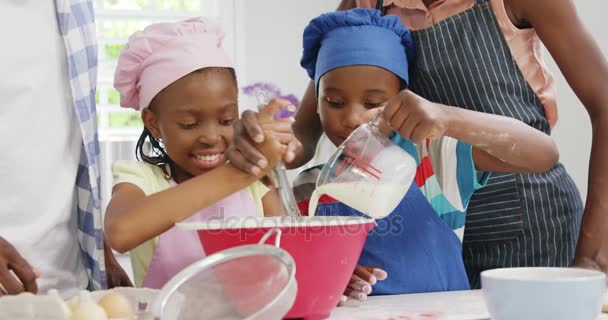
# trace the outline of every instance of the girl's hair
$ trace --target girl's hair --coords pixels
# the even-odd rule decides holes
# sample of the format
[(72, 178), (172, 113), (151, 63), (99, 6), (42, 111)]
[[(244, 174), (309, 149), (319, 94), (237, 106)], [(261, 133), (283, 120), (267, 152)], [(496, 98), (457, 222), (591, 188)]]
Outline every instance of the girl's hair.
[[(173, 172), (173, 162), (167, 154), (161, 141), (155, 138), (145, 125), (137, 142), (136, 149), (136, 158), (143, 162), (161, 167), (169, 177), (171, 172)], [(238, 85), (235, 70), (231, 68), (215, 67), (208, 67), (206, 68), (199, 69), (189, 74), (202, 74), (213, 73), (228, 72), (234, 82), (235, 88), (238, 88)], [(165, 165), (169, 165), (171, 170), (168, 173), (165, 169)], [(147, 140), (149, 148), (146, 148)], [(154, 98), (151, 103), (151, 106), (154, 102)]]

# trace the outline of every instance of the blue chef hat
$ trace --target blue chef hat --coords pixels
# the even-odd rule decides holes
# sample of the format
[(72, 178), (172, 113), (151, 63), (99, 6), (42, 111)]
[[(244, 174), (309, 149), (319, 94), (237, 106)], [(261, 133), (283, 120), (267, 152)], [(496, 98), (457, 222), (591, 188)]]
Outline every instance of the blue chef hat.
[(318, 88), (319, 80), (326, 73), (335, 68), (356, 65), (369, 65), (383, 68), (397, 75), (406, 87), (409, 83), (408, 61), (412, 62), (415, 56), (414, 43), (410, 30), (403, 26), (399, 17), (392, 15), (382, 16), (380, 10), (370, 9), (353, 9), (346, 11), (341, 11), (324, 14), (312, 20), (304, 30), (304, 52), (300, 63)]
[(382, 16), (380, 10), (370, 9), (351, 9), (353, 10), (335, 12), (324, 14), (312, 20), (304, 30), (303, 39), (303, 55), (301, 61), (301, 65), (315, 82), (316, 90), (320, 78), (326, 73), (335, 68), (353, 65), (370, 65), (383, 68), (397, 75), (406, 87), (409, 83), (408, 61), (412, 62), (415, 56), (415, 52), (413, 40), (410, 30), (403, 26), (399, 18), (394, 15)]

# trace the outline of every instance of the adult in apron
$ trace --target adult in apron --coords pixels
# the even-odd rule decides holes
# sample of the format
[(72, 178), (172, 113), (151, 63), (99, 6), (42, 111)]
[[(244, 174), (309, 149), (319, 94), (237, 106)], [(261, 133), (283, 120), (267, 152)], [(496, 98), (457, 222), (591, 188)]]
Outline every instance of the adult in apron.
[[(187, 230), (181, 230), (175, 226), (160, 235), (158, 243), (143, 280), (142, 286), (148, 288), (159, 289), (175, 275), (191, 264), (205, 257), (205, 254), (197, 234), (195, 231)], [(259, 209), (255, 203), (250, 193), (247, 188), (226, 197), (213, 205), (199, 211), (183, 222), (204, 221), (215, 218), (220, 218), (241, 217), (250, 216), (250, 212), (259, 212)], [(176, 182), (171, 181), (173, 187)]]
[[(577, 188), (561, 163), (543, 174), (514, 174), (492, 173), (485, 187), (475, 193), (468, 206), (463, 246), (463, 257), (472, 288), (480, 287), (479, 272), (488, 269), (502, 267), (537, 266), (569, 266), (574, 256), (583, 210), (583, 203)], [(425, 29), (413, 31), (417, 57), (410, 71), (411, 80), (410, 90), (430, 101), (477, 111), (512, 117), (548, 134), (551, 130), (539, 98), (526, 81), (511, 53), (488, 0), (476, 0), (475, 6)]]

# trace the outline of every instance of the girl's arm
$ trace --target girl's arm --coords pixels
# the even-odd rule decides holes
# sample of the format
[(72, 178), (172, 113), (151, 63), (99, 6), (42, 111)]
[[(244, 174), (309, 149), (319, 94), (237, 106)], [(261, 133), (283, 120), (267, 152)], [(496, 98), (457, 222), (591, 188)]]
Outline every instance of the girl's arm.
[(275, 216), (285, 216), (285, 210), (281, 202), (280, 196), (276, 188), (272, 188), (271, 190), (267, 192), (265, 196), (262, 198), (262, 202), (264, 210), (264, 216), (268, 217)]
[(228, 164), (226, 164), (199, 176), (195, 177), (176, 186), (147, 197), (140, 188), (130, 183), (123, 183), (116, 185), (113, 189), (112, 198), (107, 208), (104, 222), (106, 235), (109, 243), (114, 250), (123, 253), (130, 250), (170, 229), (176, 223), (182, 221), (201, 209), (209, 206), (238, 190), (242, 189), (259, 179)]
[[(182, 221), (201, 209), (211, 205), (231, 194), (246, 187), (259, 179), (227, 163), (201, 175), (192, 178), (174, 187), (152, 195), (146, 196), (140, 188), (130, 183), (117, 184), (113, 190), (112, 198), (107, 208), (104, 223), (106, 236), (111, 247), (120, 252), (126, 252), (168, 230), (176, 223)], [(257, 115), (267, 139), (257, 146), (269, 161), (267, 168), (263, 174), (267, 174), (282, 157), (291, 138), (289, 134), (273, 132), (274, 124), (273, 115), (279, 109), (289, 105), (286, 101), (275, 99)]]
[[(591, 119), (592, 131), (592, 142), (587, 201), (574, 265), (596, 268), (608, 272), (608, 264), (608, 146), (608, 63), (605, 56), (591, 36), (586, 30), (576, 12), (576, 8), (571, 0), (507, 0), (505, 4), (517, 20), (534, 28), (539, 37), (552, 55), (569, 84), (585, 107)], [(596, 2), (600, 11), (600, 2)]]
[(558, 161), (558, 150), (551, 137), (540, 131), (512, 118), (453, 107), (431, 102), (419, 96), (408, 90), (404, 90), (388, 102), (383, 114), (386, 121), (404, 138), (420, 143), (427, 139), (437, 139), (443, 136), (448, 136), (471, 145), (473, 149), (473, 158), (476, 168), (481, 171), (502, 172), (544, 172), (552, 168)]

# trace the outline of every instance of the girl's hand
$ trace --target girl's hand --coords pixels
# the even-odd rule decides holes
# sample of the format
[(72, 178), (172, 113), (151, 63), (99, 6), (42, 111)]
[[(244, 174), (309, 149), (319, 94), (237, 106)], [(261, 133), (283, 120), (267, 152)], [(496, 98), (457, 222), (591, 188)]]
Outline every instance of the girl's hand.
[(262, 131), (264, 138), (262, 142), (255, 145), (257, 149), (264, 157), (266, 161), (262, 174), (268, 173), (280, 160), (284, 159), (292, 146), (299, 143), (293, 134), (291, 125), (295, 122), (292, 118), (288, 119), (274, 119), (275, 113), (282, 109), (293, 107), (287, 101), (278, 99), (273, 99), (270, 103), (261, 110), (256, 116), (258, 125)]
[(360, 301), (365, 301), (367, 297), (372, 291), (372, 286), (378, 282), (386, 279), (388, 275), (384, 270), (374, 267), (357, 265), (348, 285), (344, 293), (343, 301), (347, 299), (354, 299)]
[[(234, 135), (232, 143), (225, 153), (228, 160), (236, 167), (244, 171), (257, 176), (262, 176), (262, 170), (268, 170), (269, 165), (268, 160), (259, 148), (259, 144), (263, 143), (267, 138), (261, 122), (260, 114), (249, 110), (243, 113), (241, 119), (235, 122), (234, 127)], [(274, 99), (264, 108), (268, 114), (262, 116), (266, 124), (273, 123), (275, 126), (266, 127), (266, 129), (278, 133), (289, 133), (293, 138), (292, 127), (294, 119), (274, 119), (272, 116), (279, 110), (287, 110), (292, 111), (296, 109), (292, 104), (285, 100), (279, 99)], [(301, 146), (300, 142), (296, 139), (292, 138), (287, 145), (287, 149), (282, 159), (287, 163), (293, 161), (296, 152)]]
[(421, 143), (427, 139), (431, 140), (440, 138), (445, 134), (448, 129), (449, 121), (448, 107), (438, 104), (433, 103), (425, 99), (406, 89), (390, 100), (385, 107), (383, 116), (393, 129), (399, 133), (403, 138), (408, 139), (416, 143)]

